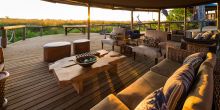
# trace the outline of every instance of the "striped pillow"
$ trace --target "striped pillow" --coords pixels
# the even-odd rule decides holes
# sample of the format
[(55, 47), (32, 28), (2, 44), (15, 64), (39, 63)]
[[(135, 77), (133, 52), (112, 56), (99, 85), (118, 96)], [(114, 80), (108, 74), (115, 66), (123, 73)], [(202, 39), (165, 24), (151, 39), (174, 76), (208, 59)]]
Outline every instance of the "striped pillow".
[(163, 88), (163, 92), (167, 101), (167, 105), (169, 109), (170, 110), (175, 110), (177, 107), (177, 105), (183, 104), (184, 100), (187, 96), (187, 94), (194, 80), (195, 76), (194, 68), (190, 65), (189, 64), (185, 64), (175, 71), (173, 75), (167, 80)]
[(188, 64), (194, 67), (195, 70), (199, 69), (198, 68), (204, 60), (204, 59), (206, 55), (204, 52), (198, 52), (200, 53), (195, 53), (191, 55), (188, 56), (188, 58), (187, 56), (183, 62), (183, 64)]
[(141, 103), (134, 109), (137, 110), (168, 110), (167, 105), (167, 103), (164, 95), (163, 92), (162, 88), (161, 88), (157, 90), (148, 95), (145, 99), (141, 101)]

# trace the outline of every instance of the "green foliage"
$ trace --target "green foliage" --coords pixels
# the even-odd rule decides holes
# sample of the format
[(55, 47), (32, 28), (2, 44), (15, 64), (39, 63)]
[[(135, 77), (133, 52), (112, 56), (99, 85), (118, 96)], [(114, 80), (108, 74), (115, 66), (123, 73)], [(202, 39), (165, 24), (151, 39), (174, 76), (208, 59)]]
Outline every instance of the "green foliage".
[[(184, 21), (184, 8), (175, 8), (177, 9), (173, 9), (169, 11), (169, 15), (167, 17), (167, 21)], [(179, 30), (183, 29), (183, 24), (179, 23), (174, 23), (170, 25), (172, 31), (173, 30)], [(187, 10), (187, 17), (191, 17), (192, 15), (193, 14), (188, 11), (190, 10)]]

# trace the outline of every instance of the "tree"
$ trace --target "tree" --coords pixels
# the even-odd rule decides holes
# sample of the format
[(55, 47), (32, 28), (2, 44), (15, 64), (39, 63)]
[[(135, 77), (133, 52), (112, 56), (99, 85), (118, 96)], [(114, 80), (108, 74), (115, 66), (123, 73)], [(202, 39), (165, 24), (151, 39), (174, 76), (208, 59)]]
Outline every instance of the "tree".
[[(177, 9), (173, 9), (169, 11), (169, 15), (166, 17), (167, 21), (184, 21), (184, 8), (175, 8)], [(171, 28), (172, 30), (176, 30), (183, 29), (183, 24), (179, 23), (173, 23), (172, 25), (171, 23)], [(187, 17), (191, 17), (192, 16), (192, 12), (191, 14), (187, 9)]]

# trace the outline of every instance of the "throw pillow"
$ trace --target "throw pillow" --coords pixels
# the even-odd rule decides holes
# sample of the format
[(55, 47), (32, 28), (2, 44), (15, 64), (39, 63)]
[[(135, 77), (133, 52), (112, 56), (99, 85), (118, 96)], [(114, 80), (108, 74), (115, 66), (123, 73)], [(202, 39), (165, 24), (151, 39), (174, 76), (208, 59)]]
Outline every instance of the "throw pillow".
[(201, 38), (202, 40), (202, 33), (201, 33), (197, 34), (197, 35), (194, 39), (200, 40)]
[(203, 33), (201, 37), (202, 37), (202, 39), (206, 40), (211, 38), (212, 36), (212, 32), (208, 31), (204, 33)]
[(141, 102), (135, 109), (136, 110), (168, 110), (166, 100), (162, 90), (162, 88), (159, 89), (155, 91), (150, 94), (142, 101)]
[(188, 58), (187, 56), (183, 62), (183, 64), (188, 64), (194, 67), (194, 68), (196, 71), (202, 62), (203, 62), (206, 55), (204, 52), (198, 52), (200, 53), (195, 53), (191, 55), (188, 56)]
[(150, 47), (160, 48), (159, 47), (159, 43), (160, 43), (159, 39), (157, 39), (150, 37), (145, 37), (144, 41), (144, 45)]
[(168, 109), (171, 110), (180, 109), (182, 106), (186, 97), (187, 97), (188, 92), (195, 78), (195, 74), (194, 70), (192, 66), (188, 64), (185, 64), (175, 71), (173, 75), (167, 80), (163, 88), (163, 92), (165, 96), (167, 103)]
[(215, 40), (217, 36), (217, 34), (213, 34), (211, 38), (213, 40)]

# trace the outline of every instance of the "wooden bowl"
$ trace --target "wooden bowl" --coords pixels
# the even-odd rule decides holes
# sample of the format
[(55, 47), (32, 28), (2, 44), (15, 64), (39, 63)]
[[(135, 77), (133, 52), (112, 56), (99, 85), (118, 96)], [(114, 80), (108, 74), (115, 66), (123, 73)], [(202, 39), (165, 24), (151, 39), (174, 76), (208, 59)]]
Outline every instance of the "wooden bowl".
[(96, 62), (97, 62), (97, 57), (93, 55), (88, 55), (90, 56), (86, 56), (78, 57), (76, 60), (77, 64), (78, 64), (83, 67), (89, 67)]

